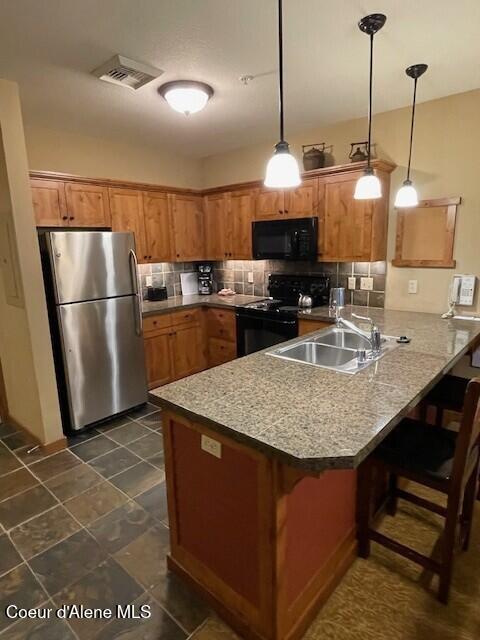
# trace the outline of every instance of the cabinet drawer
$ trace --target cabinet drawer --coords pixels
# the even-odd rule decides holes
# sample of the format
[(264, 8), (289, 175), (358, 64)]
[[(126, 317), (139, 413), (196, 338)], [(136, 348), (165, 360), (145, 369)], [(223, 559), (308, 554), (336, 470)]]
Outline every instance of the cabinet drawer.
[(233, 342), (236, 342), (236, 318), (235, 311), (212, 308), (207, 308), (207, 333), (209, 337), (217, 338)]
[(160, 315), (148, 316), (143, 318), (143, 329), (145, 334), (147, 334), (163, 329), (171, 327), (172, 321), (171, 314), (158, 314)]
[(208, 350), (209, 366), (213, 367), (230, 361), (236, 359), (236, 343), (216, 338), (209, 338), (208, 343)]
[(174, 312), (170, 314), (172, 326), (176, 327), (179, 325), (192, 324), (196, 324), (200, 322), (201, 309), (196, 308), (186, 310)]

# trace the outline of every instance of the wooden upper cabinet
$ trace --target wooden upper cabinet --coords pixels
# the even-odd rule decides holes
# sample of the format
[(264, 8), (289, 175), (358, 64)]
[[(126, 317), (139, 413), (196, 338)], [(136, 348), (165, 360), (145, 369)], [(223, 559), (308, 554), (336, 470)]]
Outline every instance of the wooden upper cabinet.
[(143, 205), (146, 245), (147, 260), (154, 262), (169, 262), (173, 260), (172, 237), (172, 228), (169, 197), (166, 193), (154, 192), (143, 192)]
[(31, 179), (31, 183), (33, 207), (37, 226), (43, 226), (47, 227), (58, 226), (68, 226), (68, 218), (65, 194), (65, 184), (61, 181), (37, 179)]
[(206, 258), (212, 260), (223, 260), (232, 257), (232, 234), (231, 213), (230, 209), (231, 203), (230, 194), (226, 193), (205, 196), (204, 203), (205, 239)]
[(261, 189), (258, 194), (256, 208), (256, 219), (277, 219), (311, 217), (317, 214), (319, 201), (318, 178), (310, 178), (302, 181), (299, 187), (291, 189)]
[(311, 179), (303, 180), (301, 185), (297, 188), (284, 191), (284, 212), (283, 217), (299, 217), (297, 218), (311, 217), (318, 214), (319, 198), (319, 190), (318, 179), (315, 178)]
[(109, 190), (112, 225), (112, 231), (129, 231), (134, 233), (137, 257), (139, 262), (143, 262), (148, 261), (148, 255), (145, 233), (142, 192), (135, 190), (110, 188)]
[(174, 245), (174, 259), (177, 261), (197, 261), (205, 259), (204, 224), (202, 200), (201, 196), (193, 196), (187, 195), (175, 194), (170, 196), (172, 208), (172, 218)]
[(347, 174), (325, 177), (325, 207), (319, 252), (321, 260), (330, 261), (369, 261), (385, 259), (386, 253), (386, 236), (388, 209), (388, 182), (381, 176), (383, 191), (382, 199), (376, 200), (355, 200), (353, 196), (357, 180), (362, 175), (361, 171)]
[(67, 183), (65, 185), (65, 189), (67, 209), (69, 226), (80, 227), (111, 227), (108, 187), (85, 183)]
[(231, 235), (232, 241), (232, 257), (235, 259), (252, 259), (252, 223), (255, 217), (255, 192), (252, 190), (238, 190), (230, 193), (230, 217), (232, 229)]
[(268, 219), (280, 217), (283, 215), (284, 207), (284, 191), (281, 189), (275, 189), (263, 188), (258, 191), (256, 202), (256, 219)]

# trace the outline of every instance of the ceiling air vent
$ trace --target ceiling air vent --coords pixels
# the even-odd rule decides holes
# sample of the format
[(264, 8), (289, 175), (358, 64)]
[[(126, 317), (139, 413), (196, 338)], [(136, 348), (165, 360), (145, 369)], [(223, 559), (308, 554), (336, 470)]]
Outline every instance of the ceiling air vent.
[(98, 78), (104, 81), (136, 90), (162, 75), (163, 71), (154, 67), (132, 60), (120, 55), (116, 55), (93, 71), (92, 74)]

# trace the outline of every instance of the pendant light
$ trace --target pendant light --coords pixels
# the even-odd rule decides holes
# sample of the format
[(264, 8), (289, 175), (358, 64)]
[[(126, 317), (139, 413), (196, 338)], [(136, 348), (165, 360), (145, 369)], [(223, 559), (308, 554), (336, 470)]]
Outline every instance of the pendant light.
[(371, 14), (361, 19), (358, 25), (360, 30), (370, 36), (370, 58), (369, 81), (369, 97), (368, 122), (367, 165), (365, 169), (364, 174), (357, 182), (354, 194), (354, 199), (377, 199), (381, 197), (381, 184), (378, 178), (374, 174), (371, 165), (371, 138), (372, 116), (373, 71), (373, 44), (374, 36), (384, 25), (387, 17), (383, 14)]
[(414, 80), (414, 85), (412, 109), (411, 121), (410, 138), (409, 154), (406, 181), (405, 179), (402, 186), (397, 193), (395, 201), (395, 207), (404, 208), (418, 206), (418, 196), (415, 188), (410, 179), (410, 175), (412, 151), (415, 113), (416, 97), (417, 84), (418, 78), (424, 74), (429, 66), (425, 64), (416, 64), (407, 68), (405, 72), (408, 76)]
[(297, 161), (291, 154), (289, 149), (289, 145), (284, 139), (284, 121), (283, 98), (283, 19), (282, 0), (278, 0), (278, 24), (279, 46), (279, 97), (280, 119), (280, 140), (275, 146), (274, 154), (267, 164), (266, 175), (264, 183), (266, 187), (282, 188), (286, 188), (298, 186), (301, 182), (299, 169)]

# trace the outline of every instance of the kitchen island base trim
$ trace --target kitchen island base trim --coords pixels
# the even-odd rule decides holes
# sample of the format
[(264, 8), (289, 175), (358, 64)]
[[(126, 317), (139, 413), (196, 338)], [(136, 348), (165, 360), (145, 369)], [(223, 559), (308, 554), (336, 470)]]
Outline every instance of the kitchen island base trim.
[[(244, 637), (259, 640), (293, 640), (301, 637), (322, 605), (333, 591), (356, 557), (356, 525), (355, 521), (356, 471), (329, 471), (313, 476), (213, 431), (176, 413), (164, 410), (163, 421), (171, 548), (169, 567), (195, 588), (226, 621)], [(212, 455), (201, 448), (201, 435), (211, 438), (221, 445), (221, 458)]]

